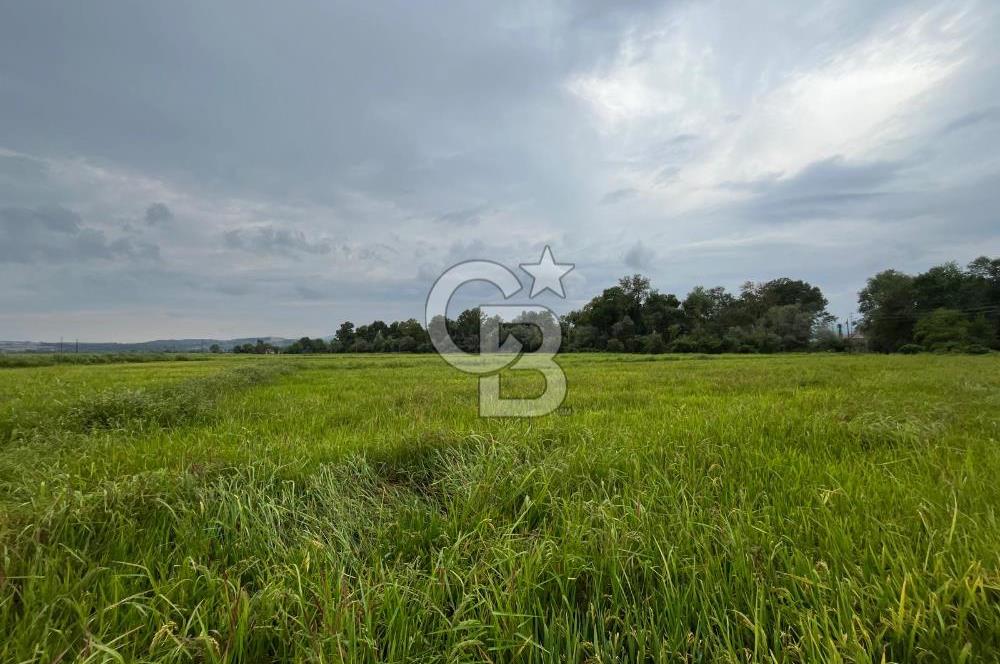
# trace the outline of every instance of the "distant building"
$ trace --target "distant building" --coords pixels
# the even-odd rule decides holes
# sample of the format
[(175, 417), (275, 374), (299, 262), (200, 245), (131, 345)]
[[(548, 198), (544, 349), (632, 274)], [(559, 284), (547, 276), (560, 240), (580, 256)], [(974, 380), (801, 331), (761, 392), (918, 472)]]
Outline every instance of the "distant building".
[(845, 340), (850, 350), (867, 350), (867, 342), (863, 331), (858, 326), (851, 330), (851, 334), (847, 336)]

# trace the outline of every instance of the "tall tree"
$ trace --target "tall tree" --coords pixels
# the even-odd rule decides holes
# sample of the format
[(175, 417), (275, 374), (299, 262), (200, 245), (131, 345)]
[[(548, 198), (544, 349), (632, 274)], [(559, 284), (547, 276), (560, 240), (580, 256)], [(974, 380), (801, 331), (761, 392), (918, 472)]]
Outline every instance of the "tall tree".
[(355, 339), (355, 326), (351, 321), (343, 322), (335, 333), (335, 338), (346, 351), (353, 343)]
[(911, 342), (916, 321), (914, 278), (892, 269), (883, 271), (868, 279), (866, 287), (859, 293), (859, 310), (863, 317), (861, 326), (871, 349), (882, 352), (893, 352), (902, 346)]

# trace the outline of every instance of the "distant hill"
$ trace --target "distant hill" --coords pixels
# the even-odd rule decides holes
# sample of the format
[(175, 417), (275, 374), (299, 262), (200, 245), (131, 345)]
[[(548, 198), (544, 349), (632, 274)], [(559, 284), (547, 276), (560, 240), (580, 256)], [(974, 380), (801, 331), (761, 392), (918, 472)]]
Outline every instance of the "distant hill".
[[(248, 343), (255, 344), (258, 338), (265, 342), (279, 347), (291, 344), (292, 340), (279, 337), (252, 337), (226, 340), (214, 339), (173, 339), (131, 343), (99, 342), (94, 343), (82, 342), (66, 341), (61, 344), (62, 352), (75, 352), (100, 353), (109, 352), (113, 353), (128, 352), (191, 352), (208, 351), (211, 345), (217, 344), (226, 352), (235, 346)], [(60, 342), (0, 341), (0, 353), (20, 352), (51, 353), (60, 352)]]

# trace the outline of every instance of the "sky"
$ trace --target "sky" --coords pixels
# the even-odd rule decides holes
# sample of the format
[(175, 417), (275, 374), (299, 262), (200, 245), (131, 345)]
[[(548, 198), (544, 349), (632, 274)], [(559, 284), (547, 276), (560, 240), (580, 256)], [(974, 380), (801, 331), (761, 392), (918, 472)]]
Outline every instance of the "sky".
[(429, 288), (446, 268), (462, 260), (487, 259), (511, 266), (536, 261), (546, 245), (559, 262), (577, 266), (565, 279), (566, 298), (542, 301), (562, 313), (579, 306), (624, 275), (640, 272), (662, 291), (683, 295), (698, 284), (737, 290), (742, 283), (789, 276), (820, 286), (838, 318), (853, 312), (866, 278), (887, 267), (916, 273), (940, 262), (1000, 254), (1000, 2), (858, 1), (835, 2), (341, 2), (183, 1), (164, 3), (0, 0), (0, 340), (134, 341), (165, 338), (330, 335), (341, 322), (421, 318)]

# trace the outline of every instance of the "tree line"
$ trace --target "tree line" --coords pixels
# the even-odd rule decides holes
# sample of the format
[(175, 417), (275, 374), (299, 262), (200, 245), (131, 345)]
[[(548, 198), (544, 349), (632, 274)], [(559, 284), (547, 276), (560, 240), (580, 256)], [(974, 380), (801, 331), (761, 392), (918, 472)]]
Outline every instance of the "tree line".
[[(914, 276), (888, 269), (871, 277), (859, 295), (860, 323), (846, 333), (827, 310), (828, 302), (819, 288), (799, 279), (781, 278), (761, 283), (746, 282), (735, 294), (721, 287), (696, 287), (683, 298), (653, 288), (648, 278), (638, 274), (624, 277), (583, 306), (554, 321), (549, 315), (527, 312), (512, 321), (490, 320), (477, 308), (467, 309), (454, 318), (431, 322), (431, 329), (448, 334), (460, 350), (478, 353), (483, 329), (500, 336), (489, 347), (496, 347), (513, 335), (529, 353), (542, 343), (540, 328), (557, 325), (562, 333), (562, 352), (695, 353), (771, 353), (793, 351), (840, 351), (863, 348), (881, 352), (951, 351), (976, 352), (1000, 349), (1000, 258), (979, 257), (963, 269), (951, 261)], [(388, 352), (421, 353), (434, 351), (430, 333), (416, 319), (387, 323), (379, 320), (357, 327), (350, 321), (343, 323), (329, 340), (304, 337), (281, 349), (262, 342), (236, 347), (235, 353), (343, 353)]]
[(982, 256), (974, 260), (963, 269), (956, 262), (948, 262), (916, 275), (910, 275), (894, 270), (885, 270), (868, 279), (866, 286), (859, 294), (859, 310), (863, 317), (862, 328), (870, 349), (880, 352), (962, 351), (975, 353), (1000, 348), (1000, 259)]

